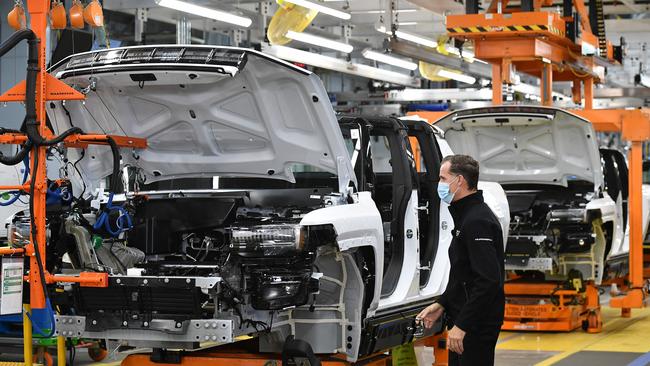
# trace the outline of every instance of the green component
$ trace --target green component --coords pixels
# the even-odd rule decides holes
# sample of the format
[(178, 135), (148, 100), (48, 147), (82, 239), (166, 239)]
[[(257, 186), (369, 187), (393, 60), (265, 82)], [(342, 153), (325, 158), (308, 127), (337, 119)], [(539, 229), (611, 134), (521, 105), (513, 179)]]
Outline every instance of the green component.
[(10, 195), (8, 192), (2, 192), (1, 197), (4, 200), (9, 200), (11, 196)]
[(102, 246), (103, 242), (103, 240), (100, 236), (96, 235), (93, 235), (92, 240), (93, 246), (96, 250), (97, 249)]
[(35, 342), (38, 346), (45, 346), (49, 347), (56, 346), (57, 342), (57, 341), (56, 337), (52, 337), (48, 338), (34, 338)]

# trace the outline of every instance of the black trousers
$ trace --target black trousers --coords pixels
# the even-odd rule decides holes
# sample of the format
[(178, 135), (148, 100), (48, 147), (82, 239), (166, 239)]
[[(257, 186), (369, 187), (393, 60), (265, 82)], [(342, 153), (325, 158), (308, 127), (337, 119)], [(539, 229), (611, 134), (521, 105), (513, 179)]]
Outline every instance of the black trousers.
[(459, 355), (453, 352), (449, 351), (449, 366), (493, 366), (494, 362), (495, 348), (500, 331), (501, 325), (478, 325), (473, 329), (467, 332), (463, 341), (463, 354)]

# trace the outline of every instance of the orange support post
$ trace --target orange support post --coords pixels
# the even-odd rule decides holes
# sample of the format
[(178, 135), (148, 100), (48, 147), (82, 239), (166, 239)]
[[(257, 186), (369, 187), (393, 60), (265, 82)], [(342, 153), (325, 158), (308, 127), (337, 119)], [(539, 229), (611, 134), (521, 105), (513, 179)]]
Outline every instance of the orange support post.
[[(41, 1), (28, 1), (27, 5), (30, 16), (32, 30), (40, 41), (38, 56), (39, 69), (37, 78), (36, 99), (36, 111), (39, 133), (44, 136), (49, 132), (46, 125), (46, 114), (45, 107), (47, 86), (46, 82), (47, 76), (45, 59), (47, 40), (47, 17), (51, 1), (43, 0)], [(45, 261), (46, 235), (46, 210), (45, 199), (47, 188), (45, 184), (47, 178), (46, 173), (46, 149), (42, 147), (32, 148), (31, 171), (36, 172), (33, 201), (34, 219), (32, 223), (36, 228), (36, 238), (31, 237), (31, 243), (39, 243), (33, 250), (38, 250), (43, 261)], [(36, 256), (31, 256), (30, 261), (30, 297), (32, 309), (45, 309), (44, 285), (41, 281)], [(35, 165), (35, 155), (38, 155), (38, 166)]]
[(502, 67), (500, 63), (493, 63), (492, 66), (492, 94), (493, 92), (492, 100), (493, 105), (501, 105), (503, 102), (503, 95), (502, 72)]
[(585, 98), (584, 108), (587, 110), (592, 110), (593, 108), (593, 97), (594, 83), (593, 79), (589, 78), (585, 78), (587, 79), (584, 79), (584, 100)]
[(575, 104), (581, 104), (582, 102), (582, 81), (579, 79), (577, 79), (572, 81), (572, 99)]
[(542, 76), (540, 86), (541, 104), (545, 106), (552, 106), (553, 101), (552, 96), (553, 88), (552, 90), (553, 78), (553, 69), (552, 64), (548, 63), (544, 63), (542, 71)]

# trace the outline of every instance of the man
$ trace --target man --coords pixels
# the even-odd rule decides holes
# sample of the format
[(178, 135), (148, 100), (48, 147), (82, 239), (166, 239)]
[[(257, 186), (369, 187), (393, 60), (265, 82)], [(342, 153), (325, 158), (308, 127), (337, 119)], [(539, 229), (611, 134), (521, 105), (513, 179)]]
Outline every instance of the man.
[(448, 335), (449, 365), (494, 365), (494, 352), (504, 314), (505, 298), (503, 289), (504, 269), (504, 251), (502, 231), (499, 223), (489, 207), (484, 203), (482, 192), (477, 190), (479, 175), (479, 163), (471, 157), (463, 155), (455, 155), (444, 158), (440, 170), (440, 181), (438, 187), (438, 193), (442, 201), (450, 204), (449, 209), (454, 221), (453, 238), (449, 248), (449, 255), (451, 266), (448, 285), (438, 301), (424, 309), (417, 317), (428, 329), (446, 311), (449, 330)]

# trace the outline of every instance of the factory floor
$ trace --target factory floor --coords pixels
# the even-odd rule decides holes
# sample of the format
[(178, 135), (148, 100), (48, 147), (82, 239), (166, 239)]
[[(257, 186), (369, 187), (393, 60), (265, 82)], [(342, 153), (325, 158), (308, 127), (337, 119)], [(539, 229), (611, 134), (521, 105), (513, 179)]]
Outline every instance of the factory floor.
[(650, 365), (650, 308), (638, 309), (632, 309), (632, 318), (620, 318), (620, 309), (602, 307), (603, 321), (603, 332), (596, 334), (589, 334), (581, 330), (577, 330), (569, 333), (538, 333), (502, 332), (497, 345), (495, 365), (512, 366), (526, 366), (530, 365), (541, 366), (639, 366)]
[[(502, 366), (547, 366), (551, 365), (562, 366), (635, 366), (650, 365), (650, 308), (640, 309), (633, 309), (631, 318), (620, 318), (620, 310), (607, 307), (602, 308), (604, 328), (602, 333), (596, 334), (589, 334), (580, 330), (568, 333), (540, 333), (502, 332), (497, 345), (495, 365)], [(99, 363), (91, 361), (86, 352), (80, 349), (74, 362), (74, 366), (100, 365), (104, 366), (113, 365), (118, 366), (125, 355), (119, 355), (115, 358)], [(0, 366), (2, 361), (16, 360), (16, 355), (2, 354), (0, 358)]]

